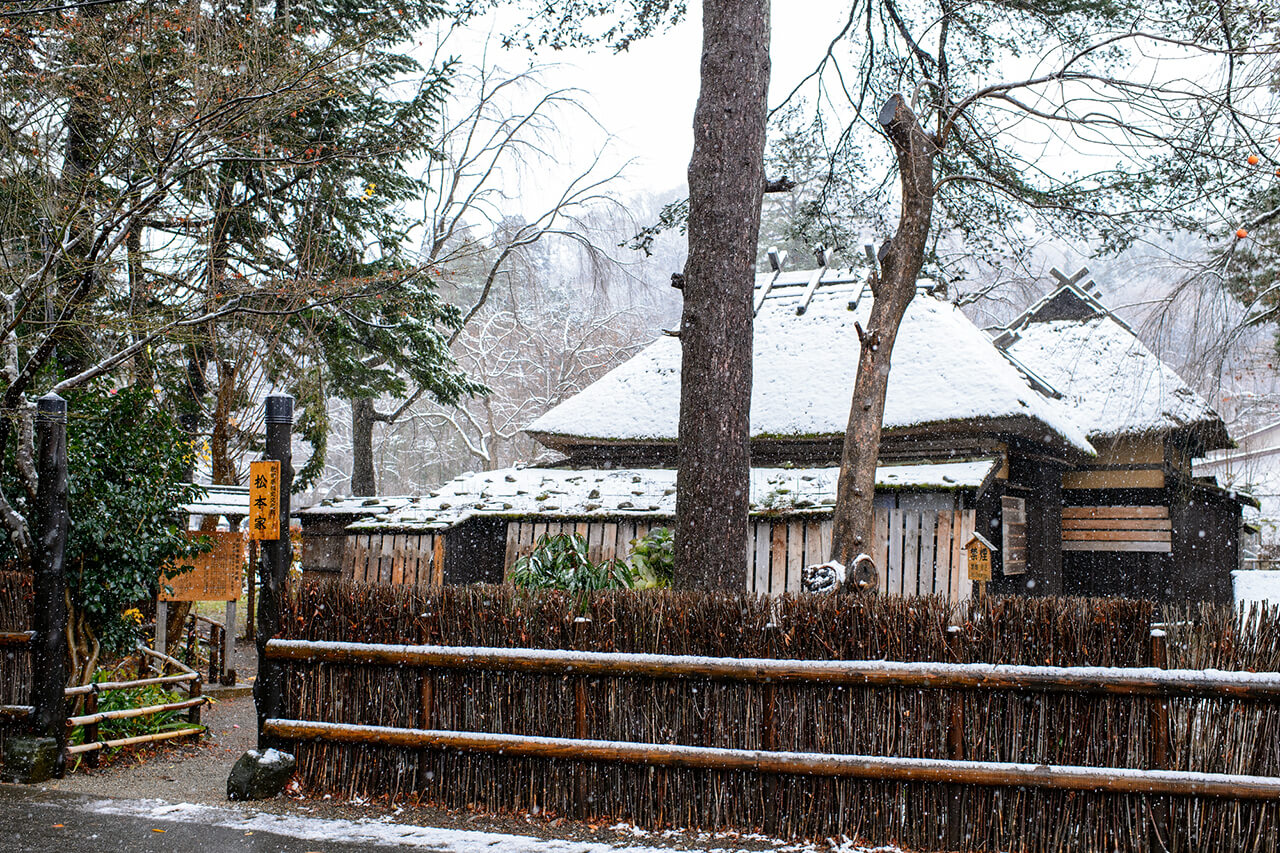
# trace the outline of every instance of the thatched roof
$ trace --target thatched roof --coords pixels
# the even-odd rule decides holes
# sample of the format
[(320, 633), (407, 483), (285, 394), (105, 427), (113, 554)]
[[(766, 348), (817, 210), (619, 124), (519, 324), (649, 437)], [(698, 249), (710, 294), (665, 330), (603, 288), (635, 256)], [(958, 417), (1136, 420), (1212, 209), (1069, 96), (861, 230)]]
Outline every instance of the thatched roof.
[(1073, 284), (1065, 284), (1038, 302), (1010, 324), (997, 340), (1007, 352), (1057, 391), (1074, 419), (1086, 429), (1090, 440), (1187, 430), (1194, 432), (1209, 450), (1231, 446), (1226, 428), (1219, 414), (1169, 366), (1147, 348), (1132, 330), (1089, 293)]
[[(465, 474), (441, 486), (438, 490), (376, 517), (359, 520), (346, 529), (353, 531), (446, 529), (474, 517), (559, 519), (674, 518), (676, 475), (675, 469), (647, 468), (619, 469), (511, 468), (495, 471)], [(834, 506), (838, 467), (816, 468), (753, 468), (751, 472), (751, 513), (757, 515), (829, 514)], [(997, 458), (951, 462), (891, 465), (877, 467), (877, 491), (909, 490), (948, 491), (981, 491), (994, 477), (1002, 462)]]
[[(920, 292), (908, 308), (895, 344), (884, 421), (887, 434), (943, 427), (950, 433), (979, 436), (1017, 435), (1073, 453), (1093, 454), (1084, 433), (1059, 403), (1037, 392), (982, 331), (952, 304)], [(808, 293), (816, 270), (780, 274), (762, 304), (755, 320), (751, 433), (754, 441), (799, 442), (839, 440), (846, 430), (860, 348), (855, 322), (867, 326), (871, 299), (852, 270), (827, 270), (817, 288)], [(526, 430), (546, 446), (566, 452), (589, 446), (674, 443), (677, 433), (681, 352), (679, 339), (667, 335), (531, 424)], [(757, 298), (775, 276), (764, 274), (757, 279)]]

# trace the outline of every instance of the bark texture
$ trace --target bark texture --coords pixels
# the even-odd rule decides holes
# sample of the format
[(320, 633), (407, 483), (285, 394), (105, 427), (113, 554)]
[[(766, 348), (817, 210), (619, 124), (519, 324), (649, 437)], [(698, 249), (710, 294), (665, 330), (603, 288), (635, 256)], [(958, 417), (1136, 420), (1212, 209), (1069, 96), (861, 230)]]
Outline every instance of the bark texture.
[(861, 348), (850, 415), (843, 447), (834, 518), (832, 558), (848, 568), (848, 584), (856, 589), (875, 589), (881, 568), (860, 555), (871, 555), (873, 538), (873, 506), (875, 478), (892, 350), (902, 318), (915, 293), (928, 239), (934, 198), (933, 162), (937, 147), (900, 94), (888, 99), (879, 116), (879, 123), (896, 149), (903, 200), (896, 234), (882, 245), (878, 253), (879, 271), (872, 274), (871, 285), (873, 300), (867, 329), (860, 330)]
[(378, 418), (373, 398), (355, 398), (351, 401), (352, 419), (352, 444), (353, 448), (351, 490), (352, 496), (372, 496), (377, 494), (376, 480), (373, 459), (373, 447), (372, 438), (374, 425)]
[(745, 586), (749, 485), (749, 415), (752, 373), (752, 294), (762, 195), (770, 32), (768, 0), (713, 0), (704, 4), (700, 94), (694, 118), (694, 145), (688, 175), (690, 193), (689, 250), (683, 289), (681, 403), (679, 427), (675, 557), (675, 584), (680, 587), (741, 589)]

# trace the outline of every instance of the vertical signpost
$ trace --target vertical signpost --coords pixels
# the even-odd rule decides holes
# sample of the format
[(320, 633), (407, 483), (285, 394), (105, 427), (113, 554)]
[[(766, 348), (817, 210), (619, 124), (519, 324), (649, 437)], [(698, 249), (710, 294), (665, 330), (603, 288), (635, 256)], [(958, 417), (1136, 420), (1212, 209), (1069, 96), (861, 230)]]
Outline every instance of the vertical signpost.
[(291, 448), (294, 399), (287, 395), (269, 395), (265, 402), (266, 440), (265, 461), (251, 464), (250, 477), (250, 538), (260, 542), (259, 596), (257, 604), (257, 624), (256, 643), (259, 666), (254, 692), (258, 723), (258, 743), (260, 748), (272, 746), (263, 735), (263, 721), (283, 716), (283, 670), (279, 663), (266, 659), (265, 644), (278, 633), (282, 606), (292, 559), (292, 548), (288, 533), (292, 479)]
[[(52, 738), (56, 743), (56, 752), (51, 763), (38, 757), (31, 761), (29, 782), (43, 781), (50, 773), (61, 778), (65, 769), (66, 725), (65, 690), (67, 679), (65, 549), (69, 527), (66, 433), (67, 425), (67, 403), (61, 396), (51, 393), (38, 399), (36, 420), (38, 485), (35, 505), (33, 593), (33, 660), (32, 703), (34, 710), (33, 724), (38, 738)], [(33, 743), (32, 756), (39, 756), (43, 748)]]

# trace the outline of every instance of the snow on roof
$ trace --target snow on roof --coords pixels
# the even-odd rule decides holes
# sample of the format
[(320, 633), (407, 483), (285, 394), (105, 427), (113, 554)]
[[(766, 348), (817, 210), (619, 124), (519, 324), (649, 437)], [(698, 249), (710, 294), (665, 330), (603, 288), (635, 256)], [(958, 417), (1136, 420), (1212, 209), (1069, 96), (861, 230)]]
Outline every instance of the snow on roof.
[(327, 498), (296, 512), (295, 515), (307, 516), (312, 515), (341, 515), (362, 516), (383, 514), (399, 508), (413, 501), (414, 496), (378, 496), (356, 497), (343, 497)]
[(192, 502), (182, 505), (181, 511), (193, 515), (249, 516), (249, 486), (216, 485), (201, 485), (205, 493)]
[(1007, 347), (1010, 354), (1036, 372), (1063, 395), (1062, 400), (1078, 423), (1086, 425), (1090, 439), (1154, 432), (1205, 425), (1211, 429), (1205, 439), (1218, 448), (1226, 444), (1226, 430), (1216, 412), (1170, 368), (1108, 312), (1085, 320), (1055, 320), (1027, 323)]
[[(356, 521), (349, 529), (445, 529), (475, 516), (577, 518), (674, 517), (676, 470), (654, 468), (581, 470), (550, 468), (511, 468), (497, 471), (464, 474), (427, 496), (416, 498), (388, 513)], [(827, 513), (834, 507), (838, 467), (818, 468), (753, 468), (751, 474), (751, 513)], [(878, 466), (877, 489), (979, 490), (1000, 466), (1000, 459), (986, 458), (969, 461)]]
[[(755, 319), (751, 433), (754, 438), (831, 438), (845, 434), (861, 346), (854, 322), (867, 326), (871, 300), (863, 297), (863, 286), (852, 271), (827, 271), (803, 314), (798, 313), (814, 271), (797, 271), (779, 275)], [(980, 421), (988, 432), (993, 421), (1001, 422), (999, 431), (1014, 432), (1093, 454), (1084, 433), (1059, 404), (1037, 392), (980, 330), (952, 304), (919, 294), (908, 307), (895, 343), (884, 418), (885, 429)], [(558, 449), (577, 444), (675, 441), (677, 433), (681, 352), (679, 339), (667, 336), (658, 340), (578, 394), (559, 404), (525, 429), (545, 444)], [(771, 273), (757, 277), (758, 289), (773, 279)]]

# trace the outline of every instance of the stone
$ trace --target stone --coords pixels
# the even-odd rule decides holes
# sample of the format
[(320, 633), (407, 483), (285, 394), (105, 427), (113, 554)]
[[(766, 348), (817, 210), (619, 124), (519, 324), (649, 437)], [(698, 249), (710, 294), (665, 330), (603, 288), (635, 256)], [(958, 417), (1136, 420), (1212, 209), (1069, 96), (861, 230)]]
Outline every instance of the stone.
[(269, 799), (281, 793), (294, 774), (297, 759), (291, 754), (271, 748), (264, 751), (249, 750), (236, 762), (228, 778), (227, 795), (229, 800), (256, 800)]
[(37, 784), (48, 780), (56, 775), (58, 770), (59, 746), (56, 739), (47, 737), (14, 736), (6, 738), (4, 742), (3, 757), (3, 772), (0, 776), (6, 781), (24, 784)]

